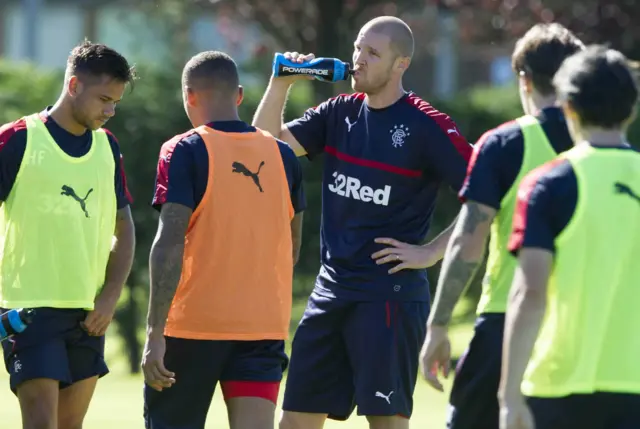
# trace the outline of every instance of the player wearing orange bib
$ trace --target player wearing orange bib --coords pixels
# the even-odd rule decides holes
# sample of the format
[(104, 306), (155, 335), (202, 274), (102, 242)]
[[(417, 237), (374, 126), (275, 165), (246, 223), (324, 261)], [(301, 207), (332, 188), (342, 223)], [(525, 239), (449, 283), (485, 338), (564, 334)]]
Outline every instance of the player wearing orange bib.
[(202, 52), (188, 61), (183, 73), (183, 94), (185, 109), (194, 129), (170, 139), (161, 149), (153, 205), (160, 210), (159, 229), (150, 254), (151, 289), (146, 343), (143, 361), (145, 380), (145, 417), (147, 428), (203, 429), (216, 385), (219, 381), (227, 404), (231, 429), (272, 427), (280, 382), (288, 361), (284, 348), (290, 325), (293, 267), (300, 245), (302, 211), (305, 205), (301, 168), (294, 153), (286, 144), (240, 120), (237, 111), (242, 95), (236, 63), (221, 52)]

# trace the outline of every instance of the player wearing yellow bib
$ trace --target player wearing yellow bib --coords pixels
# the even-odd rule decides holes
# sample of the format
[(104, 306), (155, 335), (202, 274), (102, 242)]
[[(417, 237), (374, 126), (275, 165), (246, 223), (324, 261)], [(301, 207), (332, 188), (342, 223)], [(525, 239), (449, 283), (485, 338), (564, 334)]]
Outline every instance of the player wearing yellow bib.
[(10, 387), (19, 399), (24, 429), (81, 428), (99, 376), (109, 373), (104, 358), (104, 334), (112, 319), (119, 296), (132, 264), (134, 243), (134, 229), (120, 152), (115, 137), (101, 127), (115, 114), (115, 107), (122, 97), (127, 83), (133, 80), (133, 72), (125, 58), (106, 46), (85, 42), (72, 50), (67, 63), (63, 91), (55, 105), (0, 127), (0, 311), (16, 308), (34, 308), (36, 313), (32, 323), (25, 331), (2, 343), (6, 367), (10, 375)]
[(483, 284), (482, 297), (478, 306), (474, 336), (458, 366), (449, 401), (448, 429), (497, 429), (499, 422), (499, 410), (497, 395), (500, 374), (502, 337), (507, 298), (516, 262), (507, 248), (518, 186), (523, 177), (534, 168), (573, 146), (561, 109), (556, 104), (556, 96), (552, 83), (553, 76), (564, 60), (584, 46), (569, 30), (557, 24), (534, 25), (518, 42), (512, 56), (513, 70), (519, 77), (521, 101), (526, 115), (502, 125), (484, 134), (475, 146), (460, 197), (464, 203), (457, 225), (444, 258), (433, 307), (429, 320), (426, 340), (421, 353), (421, 365), (424, 377), (438, 390), (443, 390), (433, 366), (441, 365), (447, 373), (451, 356), (447, 329), (454, 308), (484, 256), (486, 239), (490, 236), (489, 257)]
[(506, 314), (503, 364), (499, 398), (501, 406), (501, 429), (544, 429), (567, 428), (594, 429), (640, 428), (640, 338), (637, 333), (640, 322), (638, 307), (640, 272), (640, 154), (625, 141), (626, 127), (634, 115), (638, 89), (626, 60), (619, 52), (596, 46), (575, 55), (564, 63), (554, 80), (575, 144), (574, 148), (529, 174), (520, 185), (509, 248), (519, 258)]

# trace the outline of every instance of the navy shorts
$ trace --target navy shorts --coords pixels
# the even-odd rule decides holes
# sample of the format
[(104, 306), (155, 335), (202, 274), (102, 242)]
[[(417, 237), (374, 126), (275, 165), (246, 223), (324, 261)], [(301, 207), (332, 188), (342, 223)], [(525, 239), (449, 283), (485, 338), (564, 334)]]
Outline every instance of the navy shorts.
[(104, 336), (97, 337), (91, 336), (81, 328), (80, 324), (87, 316), (87, 310), (75, 309), (36, 308), (32, 322), (27, 329), (2, 343), (6, 368), (10, 375), (10, 386), (14, 394), (21, 383), (32, 379), (43, 378), (58, 380), (61, 388), (91, 377), (106, 375), (109, 371), (104, 359)]
[(499, 429), (499, 407), (497, 397), (501, 374), (502, 346), (505, 316), (501, 313), (480, 314), (475, 323), (474, 335), (467, 349), (458, 363), (450, 398), (447, 429)]
[(592, 429), (635, 429), (640, 428), (640, 395), (602, 392), (598, 392), (591, 394), (579, 394), (558, 398), (528, 398), (528, 403), (534, 418), (536, 429), (564, 429), (569, 428)]
[(303, 317), (294, 336), (284, 398), (283, 411), (328, 414), (331, 419), (346, 420), (357, 406), (358, 415), (373, 416), (411, 416), (413, 407), (413, 394), (417, 378), (419, 353), (425, 338), (428, 307), (426, 302), (345, 301), (312, 293), (310, 297)]
[(166, 337), (165, 368), (175, 373), (175, 384), (171, 387), (159, 392), (144, 384), (144, 418), (147, 429), (203, 429), (216, 386), (220, 382), (225, 400), (237, 397), (257, 397), (266, 399), (276, 403), (283, 374), (288, 364), (284, 341), (278, 340), (246, 341), (229, 341), (197, 340)]

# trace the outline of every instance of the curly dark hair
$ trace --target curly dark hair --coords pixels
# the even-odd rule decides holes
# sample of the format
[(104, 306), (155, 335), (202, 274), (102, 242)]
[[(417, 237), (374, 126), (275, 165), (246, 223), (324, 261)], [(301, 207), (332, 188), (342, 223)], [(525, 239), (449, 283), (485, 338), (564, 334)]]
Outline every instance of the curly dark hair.
[(67, 76), (75, 75), (82, 76), (100, 77), (105, 75), (122, 82), (132, 84), (137, 79), (135, 68), (129, 64), (125, 57), (113, 49), (103, 44), (97, 44), (86, 40), (72, 49), (68, 58), (66, 72)]
[(621, 52), (599, 45), (593, 45), (569, 58), (562, 66), (556, 75), (553, 82), (559, 99), (568, 103), (578, 115), (582, 124), (610, 129), (619, 127), (631, 117), (635, 106), (638, 101), (638, 90), (637, 77), (638, 63), (630, 62)]
[(584, 49), (584, 44), (568, 29), (557, 23), (539, 24), (534, 26), (521, 38), (517, 42), (512, 57), (512, 67), (515, 73), (522, 73), (531, 80), (536, 91), (545, 96), (554, 94), (554, 89), (552, 81), (555, 74), (565, 59), (575, 53)]

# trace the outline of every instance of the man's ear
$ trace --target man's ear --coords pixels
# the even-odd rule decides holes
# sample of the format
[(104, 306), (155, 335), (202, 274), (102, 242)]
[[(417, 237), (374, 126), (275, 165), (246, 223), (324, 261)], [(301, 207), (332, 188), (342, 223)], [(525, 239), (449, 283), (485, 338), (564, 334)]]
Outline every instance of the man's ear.
[(409, 68), (411, 61), (412, 60), (408, 57), (401, 57), (397, 59), (397, 68), (398, 68), (404, 72), (405, 71)]
[(184, 90), (184, 91), (186, 95), (186, 101), (188, 105), (193, 107), (197, 106), (198, 103), (197, 96), (196, 92), (191, 88), (187, 86), (186, 86)]
[(242, 85), (239, 85), (238, 88), (238, 94), (236, 102), (238, 107), (242, 102), (244, 97), (244, 93)]
[(66, 88), (66, 90), (69, 96), (74, 97), (82, 93), (83, 88), (83, 84), (82, 83), (78, 78), (77, 76), (73, 75), (69, 77), (68, 82)]

